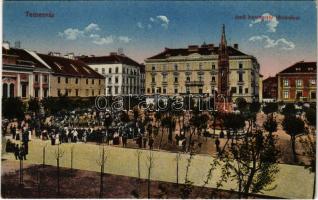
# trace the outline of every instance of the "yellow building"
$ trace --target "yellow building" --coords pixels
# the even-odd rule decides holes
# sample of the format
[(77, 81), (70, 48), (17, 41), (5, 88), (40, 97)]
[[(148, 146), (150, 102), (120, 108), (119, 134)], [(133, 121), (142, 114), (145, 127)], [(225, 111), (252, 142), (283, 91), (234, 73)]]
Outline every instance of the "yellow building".
[[(221, 79), (218, 77), (226, 77), (224, 82), (226, 90), (225, 94), (230, 95), (233, 101), (240, 96), (250, 102), (259, 99), (259, 65), (255, 57), (244, 53), (240, 51), (237, 44), (233, 46), (227, 46), (225, 36), (225, 30), (223, 26), (222, 38), (219, 47), (209, 44), (204, 44), (200, 46), (195, 45), (191, 45), (186, 48), (171, 49), (167, 48), (162, 52), (145, 60), (146, 86), (146, 95), (153, 95), (157, 94), (166, 95), (201, 94), (212, 94), (221, 90), (220, 87)], [(227, 59), (224, 67), (224, 58)], [(224, 71), (227, 75), (223, 76)], [(220, 64), (223, 66), (219, 68)]]

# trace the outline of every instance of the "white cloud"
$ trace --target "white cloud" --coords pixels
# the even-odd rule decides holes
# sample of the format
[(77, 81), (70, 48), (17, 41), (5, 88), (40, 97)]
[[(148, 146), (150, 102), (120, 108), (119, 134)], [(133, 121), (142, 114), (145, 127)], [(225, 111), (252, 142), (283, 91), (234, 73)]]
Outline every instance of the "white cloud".
[(142, 23), (141, 22), (137, 22), (137, 27), (141, 29), (145, 28), (144, 27)]
[(152, 17), (151, 16), (149, 20), (152, 22), (154, 22), (156, 20)]
[(100, 45), (110, 44), (114, 42), (114, 38), (111, 34), (110, 36), (104, 37), (95, 37), (92, 42), (95, 44)]
[(119, 36), (118, 39), (120, 42), (129, 43), (132, 39), (126, 36)]
[(281, 38), (276, 40), (272, 39), (269, 36), (263, 35), (259, 36), (253, 36), (249, 38), (249, 41), (253, 42), (260, 41), (264, 41), (265, 43), (264, 49), (265, 48), (272, 48), (278, 46), (282, 49), (285, 50), (290, 50), (295, 49), (296, 46), (295, 45), (292, 41), (289, 41), (284, 38)]
[(99, 31), (100, 29), (98, 24), (93, 23), (89, 24), (89, 25), (85, 27), (84, 31), (86, 32)]
[(167, 30), (170, 21), (169, 20), (166, 16), (160, 15), (158, 16), (157, 17), (157, 18), (160, 22), (162, 27), (166, 28)]
[(68, 28), (69, 29), (65, 29), (63, 32), (59, 32), (58, 35), (61, 37), (66, 39), (67, 40), (75, 40), (84, 35), (84, 32), (78, 29)]
[(268, 32), (276, 32), (276, 27), (278, 26), (279, 22), (276, 17), (271, 15), (272, 14), (266, 13), (264, 13), (260, 18), (256, 19), (249, 24), (250, 28), (251, 27), (255, 24), (262, 23), (260, 22), (265, 22), (268, 29)]

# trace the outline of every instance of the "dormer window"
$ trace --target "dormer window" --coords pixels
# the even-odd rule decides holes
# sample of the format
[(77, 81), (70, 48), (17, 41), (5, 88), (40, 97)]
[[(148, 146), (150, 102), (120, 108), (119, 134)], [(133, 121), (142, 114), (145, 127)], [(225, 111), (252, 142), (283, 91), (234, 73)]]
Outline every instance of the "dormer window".
[(296, 68), (296, 71), (300, 71), (301, 69), (300, 68)]
[(176, 63), (174, 66), (174, 70), (177, 71), (178, 69), (178, 65)]
[(215, 64), (212, 64), (212, 70), (215, 70)]

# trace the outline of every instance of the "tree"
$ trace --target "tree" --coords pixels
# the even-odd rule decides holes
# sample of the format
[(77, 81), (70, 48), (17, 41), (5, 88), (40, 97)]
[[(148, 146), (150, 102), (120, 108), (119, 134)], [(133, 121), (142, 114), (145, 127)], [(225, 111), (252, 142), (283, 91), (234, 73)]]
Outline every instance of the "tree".
[(316, 127), (316, 109), (312, 108), (308, 108), (310, 109), (307, 109), (305, 115), (308, 125), (315, 127)]
[(151, 176), (151, 171), (153, 167), (154, 163), (154, 158), (153, 153), (150, 149), (149, 151), (149, 155), (147, 157), (148, 162), (147, 165), (147, 172), (148, 170), (147, 177), (147, 194), (149, 200), (150, 198), (150, 188), (151, 180), (150, 182)]
[(277, 123), (274, 117), (272, 116), (271, 116), (264, 122), (263, 126), (265, 130), (269, 132), (270, 135), (272, 135), (272, 133), (277, 131)]
[(58, 144), (57, 149), (55, 152), (55, 157), (57, 164), (57, 195), (60, 196), (60, 160), (64, 155), (64, 151), (60, 149), (60, 144)]
[(99, 157), (96, 161), (97, 165), (100, 166), (100, 189), (99, 198), (102, 198), (103, 192), (103, 188), (104, 188), (103, 184), (104, 182), (103, 177), (105, 169), (105, 164), (107, 159), (107, 155), (106, 155), (104, 146), (103, 145), (102, 150), (100, 147)]
[(287, 104), (286, 104), (284, 108), (282, 110), (282, 114), (286, 116), (295, 115), (296, 115), (297, 111), (294, 104), (290, 103), (289, 103)]
[(28, 111), (31, 111), (37, 114), (39, 113), (40, 109), (40, 105), (39, 101), (35, 98), (30, 98), (30, 100), (28, 102)]
[(289, 115), (291, 116), (285, 116), (285, 117), (282, 123), (283, 128), (286, 132), (291, 138), (292, 149), (293, 157), (294, 162), (297, 162), (296, 150), (295, 148), (296, 140), (296, 136), (297, 136), (304, 133), (304, 124), (303, 120), (293, 115)]
[(20, 121), (24, 119), (25, 106), (20, 98), (16, 97), (12, 97), (8, 98), (3, 98), (2, 101), (2, 115), (6, 118), (10, 120), (16, 118)]
[(278, 108), (278, 104), (274, 102), (269, 102), (271, 103), (266, 103), (262, 110), (263, 110), (263, 111), (266, 115), (275, 113), (276, 111), (277, 113)]
[(277, 139), (270, 135), (263, 136), (262, 131), (258, 130), (252, 134), (246, 134), (243, 139), (236, 138), (237, 142), (234, 143), (229, 147), (225, 151), (219, 158), (223, 163), (222, 169), (223, 173), (217, 185), (220, 185), (230, 179), (236, 182), (239, 198), (247, 198), (249, 193), (258, 193), (264, 190), (270, 190), (276, 188), (270, 185), (275, 181), (275, 176), (279, 170), (277, 161), (279, 153), (275, 146)]

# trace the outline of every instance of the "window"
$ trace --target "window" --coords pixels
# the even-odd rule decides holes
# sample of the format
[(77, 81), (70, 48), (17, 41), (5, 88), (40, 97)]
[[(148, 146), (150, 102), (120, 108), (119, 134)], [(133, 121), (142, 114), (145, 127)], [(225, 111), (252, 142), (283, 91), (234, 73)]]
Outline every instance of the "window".
[(26, 97), (27, 89), (27, 85), (26, 84), (22, 84), (22, 97), (26, 98), (24, 97)]
[(312, 99), (316, 99), (316, 92), (314, 91), (313, 90), (310, 94), (310, 98)]
[(159, 92), (157, 93), (161, 93), (161, 87), (158, 87), (157, 91)]
[(199, 63), (199, 69), (201, 72), (202, 68), (202, 63)]
[(76, 94), (74, 95), (78, 96), (78, 94), (79, 90), (77, 88), (75, 91)]
[(35, 89), (34, 90), (34, 95), (36, 98), (39, 97), (39, 89), (37, 88)]
[(186, 78), (187, 83), (188, 82), (190, 82), (190, 77), (188, 75)]
[(118, 71), (118, 67), (115, 68), (115, 73), (118, 73), (119, 69)]
[(34, 77), (34, 82), (37, 82), (35, 83), (39, 82), (39, 75), (36, 74)]
[(237, 88), (236, 87), (232, 87), (231, 90), (232, 95), (233, 94), (237, 93)]
[(286, 79), (283, 80), (283, 85), (286, 87), (290, 86), (289, 85), (289, 81)]
[(212, 82), (215, 82), (215, 76), (212, 76)]
[(243, 92), (242, 86), (239, 86), (239, 94), (242, 94)]
[(289, 97), (289, 91), (284, 91), (283, 94), (284, 99), (288, 99)]
[(108, 94), (110, 94), (111, 96), (112, 92), (112, 86), (109, 86), (108, 89)]
[(296, 94), (296, 99), (300, 99), (303, 95), (302, 91), (297, 91)]
[(150, 93), (150, 88), (147, 88), (147, 93)]
[(68, 78), (66, 76), (65, 81), (66, 85), (68, 82)]
[(242, 69), (243, 68), (243, 64), (241, 63), (239, 63), (239, 69)]
[(176, 87), (174, 90), (175, 94), (179, 93), (178, 92), (178, 89)]
[(110, 76), (108, 79), (108, 80), (109, 85), (112, 81), (112, 78)]
[(155, 76), (152, 76), (152, 81), (154, 84), (155, 80)]
[(186, 65), (186, 70), (189, 71), (190, 71), (190, 64), (188, 62)]
[(316, 80), (315, 79), (311, 79), (310, 82), (311, 85), (316, 85)]
[(43, 89), (44, 93), (44, 97), (48, 97), (48, 89)]
[(92, 84), (94, 84), (94, 79), (92, 79)]
[(199, 75), (198, 78), (200, 82), (203, 81), (203, 76), (201, 75)]
[(155, 71), (155, 65), (152, 65), (152, 71)]
[(215, 64), (212, 64), (212, 70), (215, 70)]
[(176, 63), (174, 66), (174, 70), (177, 71), (178, 71), (178, 65)]
[(178, 83), (178, 77), (175, 77), (174, 79), (174, 83)]
[(94, 96), (94, 90), (92, 90), (92, 96)]
[(155, 91), (155, 88), (152, 88), (152, 92), (154, 95)]
[(166, 94), (166, 88), (163, 88), (163, 94)]
[(76, 84), (78, 84), (78, 78), (76, 78), (75, 81)]
[(105, 72), (105, 68), (102, 68), (102, 73), (104, 76)]
[(89, 96), (89, 89), (86, 89), (86, 96)]
[(43, 75), (43, 79), (44, 83), (47, 83), (48, 81), (48, 76), (47, 75)]
[(245, 88), (245, 94), (248, 94), (248, 88)]
[(168, 81), (166, 80), (167, 76), (165, 75), (163, 75), (163, 82), (164, 82)]
[(86, 79), (86, 84), (88, 84), (88, 79)]
[(68, 96), (68, 91), (69, 90), (65, 89), (65, 95)]
[(101, 84), (101, 80), (99, 78), (99, 86)]
[(239, 82), (243, 82), (243, 74), (241, 73), (239, 73)]
[(202, 94), (202, 88), (199, 88), (199, 94)]
[(115, 83), (118, 83), (118, 76), (116, 76), (115, 79)]
[(60, 83), (60, 77), (58, 77), (58, 83)]
[(296, 81), (296, 85), (297, 87), (301, 87), (302, 85), (302, 80), (297, 79)]
[(109, 68), (109, 74), (113, 73), (112, 72), (112, 68)]
[(188, 87), (186, 87), (186, 93), (189, 94), (190, 92), (190, 88)]
[(61, 92), (60, 89), (57, 89), (57, 92), (58, 96), (61, 96)]

